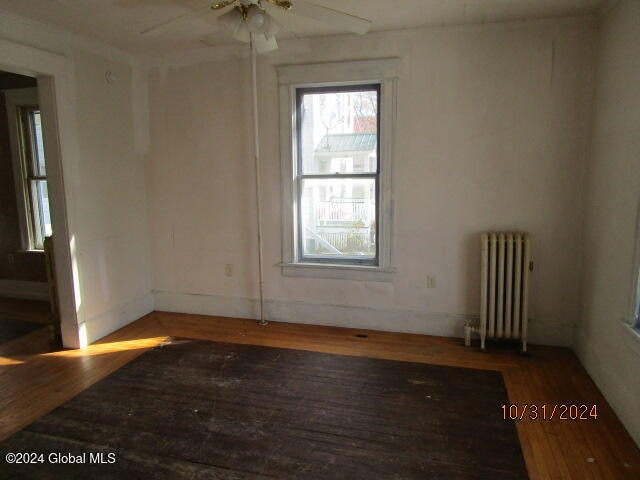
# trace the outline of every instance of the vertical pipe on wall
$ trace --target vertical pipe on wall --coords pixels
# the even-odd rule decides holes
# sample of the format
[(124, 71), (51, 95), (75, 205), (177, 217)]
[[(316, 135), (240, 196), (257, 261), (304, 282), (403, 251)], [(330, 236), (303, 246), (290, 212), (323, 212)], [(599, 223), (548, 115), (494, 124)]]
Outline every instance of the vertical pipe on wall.
[(251, 34), (251, 64), (252, 86), (253, 108), (254, 146), (255, 176), (256, 204), (257, 213), (258, 245), (258, 262), (259, 284), (259, 299), (260, 309), (259, 324), (264, 326), (268, 324), (264, 316), (264, 289), (263, 266), (262, 220), (261, 215), (261, 192), (260, 169), (259, 127), (258, 108), (257, 73), (256, 59), (257, 53), (253, 34)]

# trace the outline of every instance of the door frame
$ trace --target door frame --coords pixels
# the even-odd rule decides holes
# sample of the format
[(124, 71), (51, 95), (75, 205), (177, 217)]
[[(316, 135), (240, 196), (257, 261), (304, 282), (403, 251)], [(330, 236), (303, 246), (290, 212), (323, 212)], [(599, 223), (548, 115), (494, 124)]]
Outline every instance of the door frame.
[(83, 314), (79, 273), (75, 249), (72, 194), (73, 174), (79, 164), (78, 145), (76, 136), (73, 87), (73, 66), (71, 60), (65, 56), (2, 39), (0, 39), (0, 70), (37, 78), (39, 103), (42, 119), (44, 145), (47, 157), (48, 185), (52, 226), (54, 233), (55, 272), (57, 288), (63, 345), (69, 348), (80, 348), (86, 346), (86, 339), (83, 339), (79, 327)]

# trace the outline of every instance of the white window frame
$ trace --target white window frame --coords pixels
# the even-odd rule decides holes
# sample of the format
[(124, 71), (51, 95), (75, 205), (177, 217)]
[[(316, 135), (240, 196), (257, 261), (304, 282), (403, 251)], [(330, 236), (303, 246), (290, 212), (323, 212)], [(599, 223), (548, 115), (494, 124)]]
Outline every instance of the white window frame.
[(11, 89), (3, 91), (5, 97), (10, 138), (11, 152), (13, 164), (14, 180), (17, 202), (22, 251), (31, 251), (38, 252), (43, 250), (42, 242), (45, 238), (40, 239), (33, 224), (32, 203), (30, 196), (30, 189), (28, 185), (26, 158), (21, 145), (21, 118), (18, 110), (25, 107), (32, 107), (39, 108), (38, 88), (22, 88), (20, 89)]
[(630, 327), (640, 333), (640, 202), (637, 211), (634, 259), (630, 292), (629, 311), (630, 311), (627, 322)]
[(640, 356), (640, 204), (637, 210), (635, 244), (635, 249), (633, 263), (633, 269), (630, 284), (628, 315), (620, 320), (620, 324), (624, 332), (623, 338), (625, 343), (636, 355)]
[(620, 324), (624, 332), (623, 338), (626, 346), (637, 355), (640, 356), (640, 202), (637, 211), (635, 237), (635, 248), (633, 262), (633, 269), (629, 283), (630, 285), (628, 314), (620, 320)]
[[(395, 269), (392, 265), (392, 182), (397, 94), (397, 73), (399, 58), (282, 66), (277, 67), (279, 81), (281, 149), (282, 215), (282, 273), (286, 276), (303, 276), (378, 281), (391, 281)], [(377, 239), (378, 265), (365, 265), (338, 263), (317, 263), (301, 262), (297, 238), (297, 171), (296, 142), (297, 138), (296, 111), (296, 90), (302, 88), (354, 85), (380, 84), (379, 138), (380, 164), (378, 210), (379, 221)]]

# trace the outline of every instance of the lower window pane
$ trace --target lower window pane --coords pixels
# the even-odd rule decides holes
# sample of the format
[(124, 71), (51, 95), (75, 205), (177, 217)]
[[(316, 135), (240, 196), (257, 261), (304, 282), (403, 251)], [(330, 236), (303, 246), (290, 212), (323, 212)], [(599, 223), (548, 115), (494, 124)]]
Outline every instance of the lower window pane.
[(52, 234), (48, 194), (47, 181), (45, 180), (36, 180), (36, 203), (35, 208), (37, 208), (37, 214), (36, 221), (40, 236), (43, 238)]
[(302, 180), (301, 188), (300, 223), (301, 248), (303, 256), (315, 259), (338, 259), (368, 262), (376, 257), (376, 180), (372, 178), (352, 179), (331, 179), (308, 179)]

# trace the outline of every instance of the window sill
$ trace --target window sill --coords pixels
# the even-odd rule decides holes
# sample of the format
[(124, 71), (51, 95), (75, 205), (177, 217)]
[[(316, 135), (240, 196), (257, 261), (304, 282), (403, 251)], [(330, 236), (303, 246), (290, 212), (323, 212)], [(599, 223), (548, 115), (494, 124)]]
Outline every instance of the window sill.
[(15, 253), (24, 254), (44, 254), (44, 250), (42, 249), (22, 249), (20, 250), (19, 250)]
[(313, 263), (281, 263), (282, 275), (289, 277), (301, 277), (320, 278), (382, 282), (393, 282), (393, 275), (397, 270), (396, 268), (386, 267), (351, 265), (344, 265)]
[(640, 329), (629, 324), (626, 320), (622, 320), (621, 325), (625, 333), (625, 343), (636, 355), (640, 356)]

